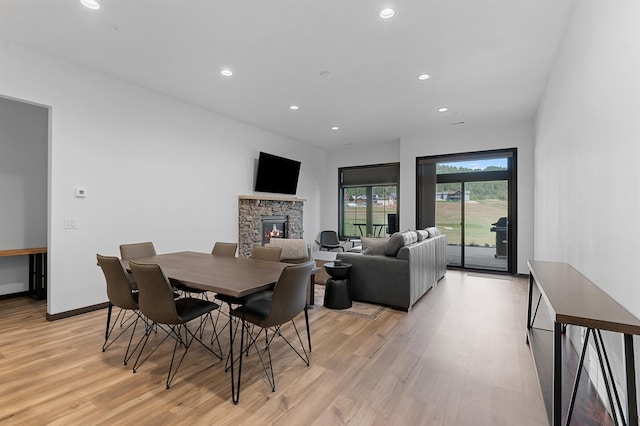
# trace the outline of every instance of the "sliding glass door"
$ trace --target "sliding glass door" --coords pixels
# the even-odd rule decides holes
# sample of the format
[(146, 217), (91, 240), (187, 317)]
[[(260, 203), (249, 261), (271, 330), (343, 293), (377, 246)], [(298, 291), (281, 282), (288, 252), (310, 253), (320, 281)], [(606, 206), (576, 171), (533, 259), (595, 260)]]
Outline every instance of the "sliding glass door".
[(436, 225), (447, 237), (448, 244), (447, 257), (449, 265), (468, 268), (501, 271), (508, 271), (508, 181), (473, 181), (442, 184), (437, 184), (438, 201), (436, 203)]
[(492, 271), (511, 272), (515, 271), (515, 247), (511, 240), (516, 236), (513, 225), (515, 216), (515, 203), (514, 152), (504, 152), (490, 154), (484, 153), (468, 154), (459, 156), (433, 157), (418, 160), (418, 225), (438, 226), (440, 232), (447, 235), (447, 265), (454, 267)]

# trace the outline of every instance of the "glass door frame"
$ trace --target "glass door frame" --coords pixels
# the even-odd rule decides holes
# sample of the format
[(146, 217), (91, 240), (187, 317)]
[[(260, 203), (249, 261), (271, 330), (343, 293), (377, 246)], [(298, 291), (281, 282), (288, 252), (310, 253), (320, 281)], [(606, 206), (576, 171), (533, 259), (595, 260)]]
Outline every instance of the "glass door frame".
[[(507, 214), (509, 225), (507, 232), (507, 241), (509, 242), (507, 250), (507, 273), (516, 275), (517, 267), (517, 148), (423, 157), (416, 158), (416, 227), (421, 228), (429, 226), (435, 226), (435, 188), (438, 183), (461, 183), (461, 193), (464, 201), (464, 183), (474, 182), (504, 180), (508, 181), (508, 193)], [(445, 174), (436, 174), (436, 163), (457, 162), (506, 157), (508, 162), (508, 170), (494, 171), (468, 172)], [(462, 229), (461, 242), (461, 266), (447, 265), (453, 269), (477, 270), (495, 273), (501, 273), (498, 271), (464, 267), (464, 225)], [(464, 202), (461, 202), (461, 219), (464, 224)]]

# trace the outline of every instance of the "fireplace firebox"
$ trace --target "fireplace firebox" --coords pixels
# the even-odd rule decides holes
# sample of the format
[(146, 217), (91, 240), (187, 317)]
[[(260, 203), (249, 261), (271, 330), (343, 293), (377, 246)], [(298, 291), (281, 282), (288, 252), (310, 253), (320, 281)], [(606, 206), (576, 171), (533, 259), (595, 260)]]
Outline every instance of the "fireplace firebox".
[(287, 216), (262, 216), (261, 221), (261, 225), (262, 245), (267, 244), (273, 238), (287, 238)]

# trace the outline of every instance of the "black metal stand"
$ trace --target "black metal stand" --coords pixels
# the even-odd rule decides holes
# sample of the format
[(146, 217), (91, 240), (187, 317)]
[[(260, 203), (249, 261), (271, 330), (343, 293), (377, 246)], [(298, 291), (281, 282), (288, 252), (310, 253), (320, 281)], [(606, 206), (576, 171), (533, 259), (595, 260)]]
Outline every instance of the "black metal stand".
[(46, 299), (47, 293), (47, 253), (31, 253), (29, 256), (29, 295), (36, 299)]

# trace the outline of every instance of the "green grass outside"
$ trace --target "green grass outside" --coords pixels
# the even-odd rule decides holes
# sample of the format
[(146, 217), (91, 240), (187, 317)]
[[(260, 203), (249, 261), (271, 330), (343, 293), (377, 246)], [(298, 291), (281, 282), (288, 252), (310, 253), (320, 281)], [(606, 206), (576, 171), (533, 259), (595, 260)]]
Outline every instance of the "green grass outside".
[[(495, 200), (483, 200), (481, 201), (467, 201), (465, 204), (466, 222), (465, 220), (466, 227), (465, 244), (469, 246), (480, 246), (495, 247), (496, 237), (496, 233), (490, 231), (492, 224), (496, 222), (501, 217), (507, 216), (507, 201)], [(441, 232), (447, 235), (448, 244), (458, 245), (461, 244), (461, 217), (460, 219), (461, 210), (460, 201), (438, 201), (436, 204), (436, 225), (440, 228)]]
[[(366, 207), (346, 207), (344, 220), (345, 228), (345, 235), (358, 237), (362, 236), (359, 229), (354, 223), (366, 223)], [(380, 234), (381, 237), (386, 235), (387, 214), (396, 213), (395, 208), (391, 208), (388, 206), (375, 206), (373, 209), (373, 224), (385, 224), (385, 226)], [(377, 237), (378, 228), (376, 228), (376, 235)], [(365, 228), (363, 225), (363, 232)]]
[[(495, 247), (496, 233), (489, 230), (499, 218), (507, 215), (507, 202), (499, 200), (483, 200), (481, 201), (469, 201), (465, 203), (466, 219), (466, 237), (465, 241), (467, 245)], [(436, 224), (442, 233), (447, 234), (448, 244), (461, 245), (460, 212), (460, 201), (437, 201), (436, 206), (437, 215)], [(359, 229), (353, 223), (366, 223), (366, 207), (346, 207), (345, 212), (345, 235), (352, 236), (361, 236)], [(387, 224), (387, 213), (396, 213), (395, 209), (391, 209), (387, 206), (374, 206), (373, 211), (373, 224)], [(386, 236), (386, 226), (379, 236)]]

